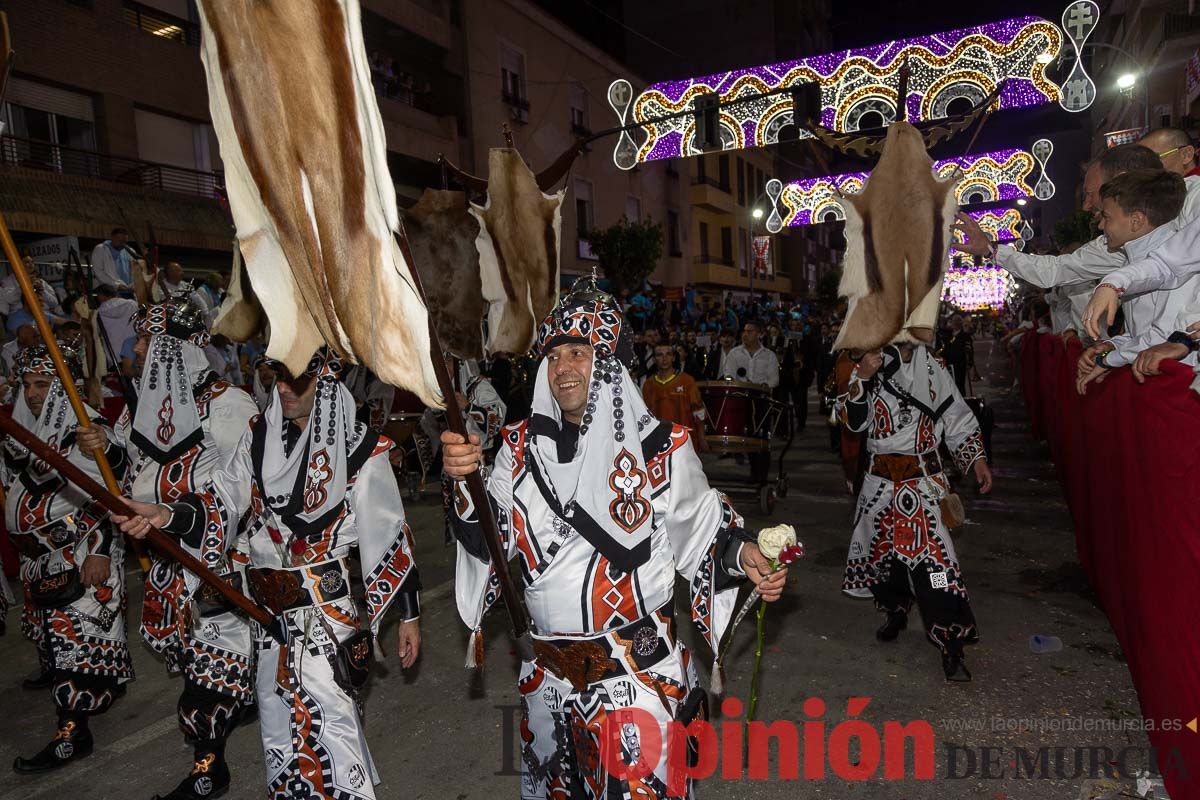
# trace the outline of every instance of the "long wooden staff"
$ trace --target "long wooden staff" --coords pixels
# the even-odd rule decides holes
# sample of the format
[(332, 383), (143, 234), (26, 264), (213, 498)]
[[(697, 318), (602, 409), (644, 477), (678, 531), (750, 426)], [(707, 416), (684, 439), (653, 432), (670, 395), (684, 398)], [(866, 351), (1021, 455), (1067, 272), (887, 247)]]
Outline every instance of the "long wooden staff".
[[(66, 364), (42, 307), (42, 303), (28, 274), (2, 214), (0, 214), (0, 243), (21, 288), (23, 296), (53, 363), (61, 384), (81, 428), (90, 428), (92, 424), (69, 369)], [(93, 450), (93, 456), (110, 493), (116, 495), (120, 493), (119, 484), (102, 448)], [(150, 565), (140, 544), (135, 542), (134, 549), (143, 570), (148, 571)], [(92, 321), (96, 324), (103, 324), (97, 315)]]
[[(93, 497), (108, 511), (126, 516), (138, 515), (118, 494), (107, 490), (57, 451), (14, 420), (8, 413), (0, 413), (0, 429), (53, 467), (65, 478)], [(282, 641), (279, 625), (273, 614), (214, 573), (202, 562), (186, 551), (170, 536), (151, 525), (147, 538), (152, 545), (175, 560), (222, 596), (227, 601), (241, 610)]]
[[(530, 633), (528, 616), (521, 596), (517, 591), (508, 567), (508, 557), (501, 543), (494, 515), (480, 472), (477, 470), (466, 477), (465, 482), (475, 508), (510, 621), (518, 654), (524, 661), (535, 661), (535, 649)], [(429, 334), (431, 346), (431, 358), (441, 393), (444, 399), (448, 428), (469, 442), (469, 436), (445, 360), (433, 317), (429, 314)], [(416, 289), (426, 307), (429, 305), (402, 224), (397, 239)]]

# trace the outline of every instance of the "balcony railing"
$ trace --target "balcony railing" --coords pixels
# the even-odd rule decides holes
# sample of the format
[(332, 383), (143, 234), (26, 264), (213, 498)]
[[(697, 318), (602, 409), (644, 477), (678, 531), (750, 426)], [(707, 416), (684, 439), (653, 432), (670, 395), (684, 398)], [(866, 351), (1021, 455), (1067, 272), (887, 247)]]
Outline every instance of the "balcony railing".
[(223, 174), (207, 172), (87, 151), (37, 140), (3, 136), (0, 140), (0, 164), (109, 181), (151, 189), (210, 198), (214, 197), (217, 189), (224, 186)]
[(1200, 34), (1200, 15), (1194, 15), (1186, 13), (1186, 5), (1183, 9), (1167, 13), (1163, 20), (1163, 38), (1167, 40), (1185, 37)]
[(693, 178), (692, 185), (708, 185), (718, 189), (723, 192), (727, 193), (731, 193), (731, 188), (728, 182), (722, 183), (715, 177), (707, 176), (697, 176)]
[(131, 0), (124, 0), (123, 17), (126, 24), (150, 34), (196, 47), (200, 45), (200, 28), (198, 24)]

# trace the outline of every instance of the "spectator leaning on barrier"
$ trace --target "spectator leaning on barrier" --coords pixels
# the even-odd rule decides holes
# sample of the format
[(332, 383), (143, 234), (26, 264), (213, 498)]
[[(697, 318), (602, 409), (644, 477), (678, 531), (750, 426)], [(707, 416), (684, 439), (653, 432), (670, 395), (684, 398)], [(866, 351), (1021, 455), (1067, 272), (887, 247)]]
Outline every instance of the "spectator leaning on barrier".
[[(1137, 261), (1176, 232), (1169, 224), (1178, 215), (1187, 193), (1183, 177), (1162, 169), (1133, 171), (1118, 176), (1101, 188), (1101, 225), (1110, 251), (1123, 253), (1129, 262)], [(1125, 332), (1097, 343), (1084, 351), (1077, 365), (1077, 389), (1085, 394), (1087, 383), (1102, 379), (1107, 370), (1132, 363), (1142, 350), (1166, 340), (1187, 296), (1186, 290), (1150, 292), (1125, 301)]]

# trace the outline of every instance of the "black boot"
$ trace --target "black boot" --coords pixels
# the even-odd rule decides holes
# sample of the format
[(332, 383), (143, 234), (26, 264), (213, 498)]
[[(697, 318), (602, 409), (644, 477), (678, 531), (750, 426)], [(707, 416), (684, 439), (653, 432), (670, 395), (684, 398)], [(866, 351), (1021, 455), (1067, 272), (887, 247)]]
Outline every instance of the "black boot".
[(17, 757), (13, 764), (14, 771), (20, 774), (36, 774), (50, 771), (63, 766), (70, 762), (85, 758), (93, 752), (93, 738), (84, 720), (82, 725), (76, 720), (65, 720), (54, 738), (44, 748), (31, 758)]
[(21, 684), (23, 689), (33, 691), (48, 689), (53, 686), (55, 678), (54, 669), (42, 670), (37, 676), (24, 679)]
[(947, 681), (954, 682), (968, 682), (972, 681), (972, 676), (965, 663), (965, 657), (960, 649), (943, 651), (942, 658), (943, 670)]
[(202, 752), (198, 750), (191, 772), (175, 789), (165, 796), (156, 794), (152, 800), (207, 800), (223, 796), (228, 791), (230, 784), (230, 772), (222, 754), (217, 752)]
[(906, 629), (907, 625), (907, 612), (902, 610), (888, 611), (885, 623), (876, 630), (876, 639), (881, 642), (891, 642), (897, 639), (900, 632)]

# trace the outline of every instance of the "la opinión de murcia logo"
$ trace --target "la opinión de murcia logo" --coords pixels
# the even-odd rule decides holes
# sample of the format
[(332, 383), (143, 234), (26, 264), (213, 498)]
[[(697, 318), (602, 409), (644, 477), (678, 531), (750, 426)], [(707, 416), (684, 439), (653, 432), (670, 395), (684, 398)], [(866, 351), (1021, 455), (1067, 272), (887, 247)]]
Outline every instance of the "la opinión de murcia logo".
[[(940, 780), (1129, 778), (1163, 773), (1188, 780), (1187, 765), (1177, 748), (1162, 752), (1148, 747), (1064, 746), (971, 746), (960, 743), (943, 743), (940, 771), (935, 733), (929, 720), (871, 722), (860, 718), (871, 703), (871, 698), (848, 698), (845, 719), (833, 725), (825, 718), (826, 704), (821, 698), (808, 698), (803, 705), (804, 720), (745, 721), (743, 701), (727, 696), (720, 704), (722, 719), (662, 723), (646, 710), (632, 707), (609, 710), (601, 725), (598, 756), (607, 774), (622, 780), (644, 778), (665, 762), (670, 796), (683, 796), (689, 780), (768, 780), (795, 781)], [(504, 763), (512, 765), (517, 738), (509, 730), (520, 716), (520, 706), (497, 706), (505, 714)], [(518, 774), (507, 767), (496, 775)], [(570, 706), (570, 698), (563, 698), (561, 708)]]

